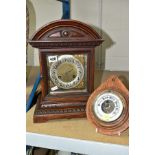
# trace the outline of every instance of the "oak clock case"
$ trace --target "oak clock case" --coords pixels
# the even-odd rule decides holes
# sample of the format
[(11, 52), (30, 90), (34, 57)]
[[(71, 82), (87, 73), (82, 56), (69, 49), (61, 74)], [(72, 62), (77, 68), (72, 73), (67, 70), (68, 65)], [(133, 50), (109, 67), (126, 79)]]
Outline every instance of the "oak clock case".
[(89, 98), (88, 100), (87, 107), (87, 117), (90, 122), (96, 127), (96, 131), (107, 135), (119, 135), (128, 128), (129, 123), (128, 118), (129, 120), (129, 96), (128, 91), (124, 84), (123, 83), (116, 75), (110, 77), (95, 90)]
[(40, 70), (41, 78), (41, 95), (39, 96), (34, 114), (34, 122), (45, 122), (52, 119), (65, 118), (78, 118), (86, 116), (86, 103), (88, 98), (94, 89), (94, 73), (95, 47), (100, 45), (103, 41), (96, 31), (89, 26), (81, 22), (73, 20), (59, 20), (50, 23), (40, 28), (32, 37), (29, 42), (32, 46), (39, 49)]

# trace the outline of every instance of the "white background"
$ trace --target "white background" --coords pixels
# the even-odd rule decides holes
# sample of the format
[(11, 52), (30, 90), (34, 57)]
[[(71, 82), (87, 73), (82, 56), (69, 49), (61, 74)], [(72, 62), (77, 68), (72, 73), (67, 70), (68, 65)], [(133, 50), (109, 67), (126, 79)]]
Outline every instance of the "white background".
[[(25, 1), (18, 0), (10, 1), (1, 1), (0, 10), (0, 20), (1, 18), (0, 31), (1, 44), (0, 53), (0, 87), (1, 85), (0, 94), (1, 99), (0, 102), (0, 110), (1, 108), (0, 117), (0, 139), (1, 145), (0, 150), (0, 154), (4, 154), (21, 155), (25, 154), (25, 145), (26, 138), (25, 134), (26, 130), (25, 125), (25, 100), (26, 72), (25, 68), (26, 62), (25, 39), (26, 33), (26, 20)], [(154, 89), (155, 87), (154, 81), (155, 77), (154, 71), (155, 61), (154, 57), (155, 49), (154, 37), (155, 31), (155, 22), (154, 18), (155, 10), (153, 0), (143, 1), (145, 0), (130, 0), (130, 20), (129, 25), (130, 31), (130, 36), (129, 40), (130, 44), (129, 52), (130, 57), (129, 60), (130, 68), (129, 66), (130, 74), (130, 151), (130, 155), (149, 155), (154, 154), (155, 126), (155, 103), (154, 99), (155, 93)]]
[[(129, 9), (128, 11), (129, 5), (129, 0), (71, 0), (71, 19), (79, 20), (88, 24), (92, 26), (102, 37), (105, 40), (101, 46), (97, 48), (95, 53), (96, 65), (97, 68), (102, 69), (118, 71), (129, 71)], [(59, 1), (53, 0), (27, 0), (27, 4), (30, 14), (29, 12), (30, 22), (29, 20), (30, 26), (30, 38), (34, 32), (39, 28), (44, 25), (54, 20), (59, 20), (62, 16), (62, 5)], [(29, 45), (28, 48), (28, 65), (39, 65), (38, 50), (33, 48)]]

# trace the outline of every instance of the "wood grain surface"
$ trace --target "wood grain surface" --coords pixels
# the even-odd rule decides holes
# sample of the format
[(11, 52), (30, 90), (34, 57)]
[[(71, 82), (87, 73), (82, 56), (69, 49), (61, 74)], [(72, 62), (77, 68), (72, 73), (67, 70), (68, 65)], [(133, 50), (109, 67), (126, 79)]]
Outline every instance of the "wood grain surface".
[[(88, 98), (94, 89), (94, 77), (95, 47), (100, 45), (103, 41), (100, 35), (90, 26), (82, 22), (70, 19), (63, 20), (59, 20), (51, 22), (45, 25), (35, 32), (31, 39), (28, 41), (31, 46), (39, 49), (40, 72), (41, 80), (41, 88), (42, 92), (41, 97), (39, 97), (34, 115), (34, 122), (38, 123), (39, 122), (45, 122), (52, 119), (85, 117), (86, 115), (85, 108), (86, 110), (86, 105)], [(85, 63), (88, 69), (84, 70), (84, 75), (86, 75), (86, 83), (85, 90), (80, 88), (80, 91), (74, 91), (74, 88), (70, 89), (70, 92), (58, 91), (54, 94), (52, 96), (49, 92), (50, 87), (48, 82), (50, 77), (49, 76), (49, 69), (47, 65), (47, 58), (50, 54), (51, 56), (55, 55), (60, 55), (58, 56), (65, 55), (79, 55), (79, 54), (83, 55), (87, 55), (87, 59)], [(57, 104), (57, 102), (60, 106), (55, 108), (51, 107), (42, 107), (42, 105), (53, 104)], [(67, 101), (67, 105), (72, 105), (68, 108), (65, 104)], [(59, 81), (56, 78), (55, 81)], [(78, 102), (78, 107), (77, 105)]]
[[(129, 94), (128, 90), (122, 82), (116, 75), (112, 75), (105, 81), (96, 89), (94, 91), (89, 98), (87, 102), (87, 106), (86, 111), (88, 120), (96, 127), (97, 132), (99, 132), (103, 134), (112, 135), (120, 135), (123, 131), (127, 129), (129, 125)], [(121, 95), (121, 99), (122, 97), (124, 101), (123, 104), (123, 109), (122, 113), (120, 117), (114, 121), (110, 122), (105, 122), (98, 119), (94, 113), (93, 105), (96, 98), (99, 94), (104, 92), (105, 91), (113, 91), (118, 93), (118, 95)]]

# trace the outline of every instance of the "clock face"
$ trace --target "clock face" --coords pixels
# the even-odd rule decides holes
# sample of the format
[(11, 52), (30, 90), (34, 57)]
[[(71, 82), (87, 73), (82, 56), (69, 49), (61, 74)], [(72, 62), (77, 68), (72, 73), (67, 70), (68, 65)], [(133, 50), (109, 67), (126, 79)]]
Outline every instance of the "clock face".
[(94, 102), (93, 107), (94, 112), (96, 117), (100, 120), (106, 122), (111, 122), (117, 120), (121, 115), (123, 111), (123, 106), (125, 101), (123, 97), (117, 92), (113, 91), (107, 91), (103, 92), (97, 96)]
[(84, 69), (80, 61), (72, 56), (73, 55), (66, 55), (64, 56), (60, 56), (57, 61), (52, 64), (50, 68), (50, 77), (53, 82), (56, 86), (60, 88), (67, 89), (73, 88), (79, 84), (82, 80), (84, 75)]
[(73, 55), (66, 54), (62, 55), (48, 55), (47, 59), (48, 65), (49, 78), (48, 82), (49, 88), (49, 93), (52, 94), (56, 93), (75, 92), (79, 92), (83, 91), (86, 92), (87, 88), (87, 55), (85, 54)]

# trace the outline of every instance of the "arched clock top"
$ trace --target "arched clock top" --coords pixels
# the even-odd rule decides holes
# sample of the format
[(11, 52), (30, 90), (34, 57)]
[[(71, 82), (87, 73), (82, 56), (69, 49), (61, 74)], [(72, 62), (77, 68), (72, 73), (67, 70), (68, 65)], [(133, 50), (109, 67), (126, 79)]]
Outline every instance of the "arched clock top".
[(40, 48), (46, 48), (65, 47), (94, 47), (100, 45), (103, 41), (103, 40), (95, 30), (88, 25), (79, 21), (73, 20), (56, 20), (58, 21), (51, 22), (46, 25), (45, 25), (42, 27), (37, 31), (35, 33), (29, 41), (29, 42), (33, 47)]

